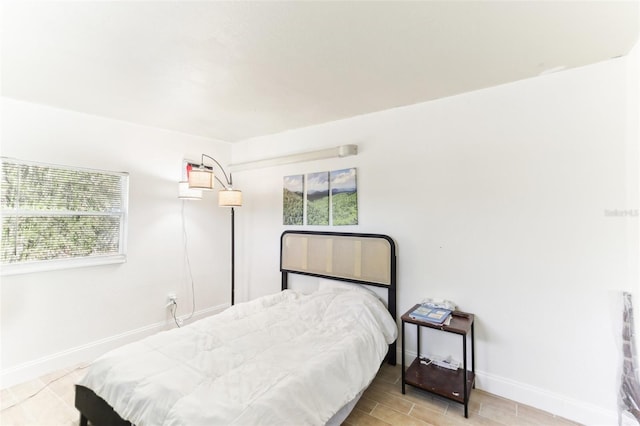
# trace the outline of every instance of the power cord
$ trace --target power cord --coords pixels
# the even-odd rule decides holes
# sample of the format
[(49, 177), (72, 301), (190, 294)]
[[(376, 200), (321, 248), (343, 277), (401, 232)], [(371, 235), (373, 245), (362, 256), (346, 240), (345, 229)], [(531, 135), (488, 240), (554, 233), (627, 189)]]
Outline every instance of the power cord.
[(181, 326), (176, 316), (177, 306), (177, 302), (174, 300), (173, 299), (170, 303), (172, 315), (175, 323), (178, 328), (182, 327)]
[(178, 305), (176, 300), (171, 300), (170, 304), (172, 316), (177, 327), (181, 327), (182, 322), (189, 320), (194, 316), (195, 310), (195, 302), (196, 298), (194, 281), (192, 273), (188, 249), (188, 236), (186, 228), (185, 211), (185, 202), (183, 199), (181, 209), (181, 215), (183, 243), (184, 260), (187, 272), (187, 278), (191, 285), (192, 305), (191, 313), (185, 318), (178, 320), (177, 315), (176, 317)]
[(194, 282), (192, 273), (191, 268), (189, 255), (188, 248), (188, 236), (186, 228), (186, 224), (184, 210), (184, 206), (185, 202), (183, 199), (182, 204), (182, 221), (183, 241), (184, 257), (185, 263), (187, 267), (188, 279), (191, 283), (192, 301), (192, 309), (190, 315), (184, 320), (188, 320), (192, 318), (195, 312), (195, 299), (196, 299)]

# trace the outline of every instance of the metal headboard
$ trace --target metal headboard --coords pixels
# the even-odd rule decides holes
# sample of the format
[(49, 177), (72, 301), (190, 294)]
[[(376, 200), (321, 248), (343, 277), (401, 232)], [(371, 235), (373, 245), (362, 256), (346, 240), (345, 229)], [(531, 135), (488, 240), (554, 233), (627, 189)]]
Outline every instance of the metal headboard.
[[(396, 319), (396, 250), (394, 240), (387, 235), (377, 234), (304, 231), (284, 231), (281, 238), (280, 268), (282, 275), (282, 290), (288, 289), (288, 273), (305, 275), (379, 287), (387, 288), (387, 307), (394, 320)], [(396, 341), (390, 345), (387, 361), (393, 366), (396, 362)]]

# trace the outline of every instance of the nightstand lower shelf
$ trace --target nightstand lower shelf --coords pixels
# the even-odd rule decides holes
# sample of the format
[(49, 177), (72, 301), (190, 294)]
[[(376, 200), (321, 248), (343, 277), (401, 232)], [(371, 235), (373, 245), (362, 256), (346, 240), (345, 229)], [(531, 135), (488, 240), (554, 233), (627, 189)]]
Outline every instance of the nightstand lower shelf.
[[(463, 381), (464, 373), (463, 369), (452, 370), (444, 367), (440, 367), (433, 364), (425, 365), (421, 363), (419, 358), (416, 358), (409, 367), (405, 374), (405, 383), (422, 389), (462, 404), (465, 404)], [(475, 375), (472, 371), (467, 371), (467, 401), (474, 385)]]

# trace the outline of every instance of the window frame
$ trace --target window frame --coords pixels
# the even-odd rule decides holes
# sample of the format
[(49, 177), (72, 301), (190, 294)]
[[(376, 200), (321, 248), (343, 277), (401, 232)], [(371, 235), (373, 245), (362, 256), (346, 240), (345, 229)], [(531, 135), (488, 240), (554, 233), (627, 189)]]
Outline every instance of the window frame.
[(129, 211), (129, 172), (116, 172), (99, 169), (79, 167), (32, 161), (1, 156), (0, 161), (0, 170), (7, 163), (28, 166), (34, 166), (107, 175), (116, 176), (122, 179), (121, 184), (121, 210), (116, 212), (77, 211), (73, 210), (57, 211), (36, 211), (28, 209), (1, 208), (0, 213), (2, 217), (23, 216), (33, 215), (48, 218), (54, 217), (93, 216), (100, 216), (119, 217), (120, 223), (118, 246), (118, 253), (102, 255), (79, 256), (61, 259), (43, 260), (33, 260), (10, 263), (0, 263), (0, 276), (5, 276), (83, 267), (123, 263), (127, 262), (127, 243)]

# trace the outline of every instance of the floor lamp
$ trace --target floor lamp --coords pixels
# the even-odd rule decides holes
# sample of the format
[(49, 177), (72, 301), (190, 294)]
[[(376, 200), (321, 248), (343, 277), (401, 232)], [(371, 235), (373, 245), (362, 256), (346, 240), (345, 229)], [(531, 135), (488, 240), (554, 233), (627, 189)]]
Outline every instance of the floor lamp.
[[(187, 171), (189, 189), (202, 190), (212, 190), (216, 180), (220, 183), (223, 188), (218, 192), (218, 205), (221, 207), (230, 207), (231, 211), (231, 305), (235, 304), (235, 213), (234, 208), (242, 206), (242, 192), (238, 190), (234, 190), (232, 186), (232, 176), (227, 174), (219, 162), (209, 155), (202, 154), (200, 165), (189, 164)], [(223, 181), (215, 175), (214, 168), (204, 164), (205, 158), (209, 159), (217, 165), (224, 177), (225, 181)]]

